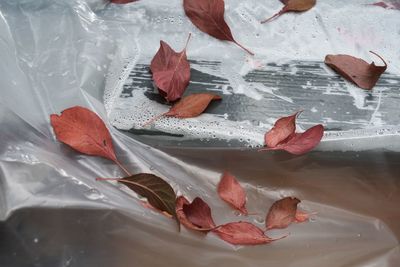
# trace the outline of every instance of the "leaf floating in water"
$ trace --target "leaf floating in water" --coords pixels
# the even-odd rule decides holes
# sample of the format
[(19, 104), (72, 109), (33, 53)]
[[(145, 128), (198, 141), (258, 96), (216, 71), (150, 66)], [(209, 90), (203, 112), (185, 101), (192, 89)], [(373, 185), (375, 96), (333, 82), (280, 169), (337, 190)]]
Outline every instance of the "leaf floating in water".
[(297, 206), (300, 201), (299, 199), (291, 197), (287, 197), (277, 201), (271, 206), (266, 217), (266, 226), (267, 230), (274, 229), (281, 229), (285, 228), (289, 225), (296, 220), (296, 216)]
[(316, 2), (316, 0), (281, 0), (281, 2), (285, 5), (279, 12), (275, 14), (271, 17), (262, 21), (261, 23), (266, 23), (280, 16), (285, 13), (290, 12), (303, 12), (308, 10), (315, 6)]
[(160, 41), (160, 48), (152, 60), (150, 67), (154, 81), (161, 95), (163, 95), (167, 101), (175, 101), (181, 97), (185, 91), (190, 81), (190, 65), (187, 59), (186, 50), (191, 35), (190, 34), (184, 48), (181, 52), (177, 53), (164, 41)]
[(255, 55), (250, 51), (244, 47), (235, 40), (233, 36), (229, 27), (224, 18), (225, 7), (224, 4), (224, 0), (184, 0), (183, 3), (185, 14), (198, 29), (220, 40), (233, 42), (251, 55)]
[(363, 60), (362, 59), (347, 55), (327, 55), (324, 62), (336, 72), (347, 80), (352, 82), (361, 88), (365, 89), (370, 90), (375, 86), (380, 77), (387, 69), (387, 65), (384, 59), (374, 52), (369, 51), (379, 57), (383, 62), (385, 66), (376, 66), (374, 62), (370, 64)]
[(217, 190), (220, 198), (242, 213), (246, 215), (248, 214), (246, 207), (245, 208), (246, 202), (246, 194), (243, 188), (236, 179), (233, 175), (227, 172), (224, 172), (218, 185), (218, 189)]

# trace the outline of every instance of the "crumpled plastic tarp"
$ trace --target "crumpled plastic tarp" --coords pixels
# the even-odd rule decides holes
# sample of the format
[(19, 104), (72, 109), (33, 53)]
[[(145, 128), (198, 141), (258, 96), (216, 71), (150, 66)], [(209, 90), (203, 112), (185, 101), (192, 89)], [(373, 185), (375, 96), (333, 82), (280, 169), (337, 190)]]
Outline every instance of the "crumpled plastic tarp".
[[(240, 58), (243, 52), (231, 45), (205, 37), (186, 21), (180, 1), (144, 0), (127, 5), (114, 5), (98, 0), (2, 0), (0, 4), (0, 105), (0, 267), (110, 266), (114, 267), (137, 266), (314, 266), (379, 267), (400, 265), (400, 189), (399, 134), (398, 125), (388, 125), (383, 121), (374, 121), (373, 130), (366, 127), (352, 133), (336, 134), (336, 138), (325, 138), (315, 152), (299, 157), (277, 152), (261, 154), (253, 150), (242, 148), (153, 147), (150, 143), (143, 143), (108, 124), (120, 160), (131, 172), (151, 172), (165, 178), (177, 192), (191, 198), (200, 196), (211, 205), (216, 223), (248, 220), (262, 228), (266, 211), (275, 200), (285, 196), (296, 196), (302, 200), (300, 209), (316, 213), (310, 222), (292, 225), (288, 229), (270, 232), (271, 237), (291, 233), (286, 239), (262, 246), (231, 246), (211, 234), (205, 236), (183, 229), (179, 233), (174, 221), (142, 206), (138, 197), (117, 184), (94, 181), (96, 177), (119, 177), (123, 175), (117, 166), (104, 159), (81, 155), (56, 140), (49, 123), (49, 115), (75, 105), (85, 106), (96, 112), (107, 124), (111, 106), (104, 105), (103, 98), (110, 100), (110, 80), (116, 72), (108, 73), (122, 49), (136, 49), (136, 54), (150, 56), (157, 48), (159, 39), (167, 39), (178, 47), (186, 37), (180, 27), (189, 27), (195, 35), (190, 54), (194, 57), (204, 54), (208, 46), (232, 51), (232, 58)], [(305, 21), (315, 17), (313, 29), (326, 35), (326, 41), (316, 50), (312, 33), (306, 36), (299, 15), (281, 17), (278, 28), (262, 30), (257, 22), (281, 7), (278, 1), (227, 1), (227, 19), (237, 37), (262, 57), (268, 55), (274, 59), (309, 57), (319, 61), (324, 54), (335, 52), (347, 53), (366, 58), (368, 50), (381, 51), (389, 62), (389, 73), (400, 76), (398, 11), (364, 6), (367, 1), (321, 1), (315, 9), (300, 15)], [(248, 210), (259, 214), (247, 217), (239, 216), (217, 197), (215, 187), (223, 170), (229, 170), (237, 176), (248, 194)], [(348, 18), (346, 35), (357, 43), (337, 39), (330, 26), (337, 16)], [(271, 37), (271, 43), (246, 41), (246, 22)], [(356, 38), (365, 38), (371, 46), (366, 49), (360, 46), (364, 41)], [(360, 105), (357, 91), (352, 88), (351, 94)], [(135, 59), (128, 56), (122, 60), (134, 65)], [(219, 55), (216, 49), (211, 49), (210, 57)], [(385, 44), (376, 35), (387, 36)], [(174, 36), (170, 27), (175, 27), (179, 35)], [(397, 119), (399, 112), (393, 108), (393, 117)], [(233, 20), (241, 14), (243, 20)]]

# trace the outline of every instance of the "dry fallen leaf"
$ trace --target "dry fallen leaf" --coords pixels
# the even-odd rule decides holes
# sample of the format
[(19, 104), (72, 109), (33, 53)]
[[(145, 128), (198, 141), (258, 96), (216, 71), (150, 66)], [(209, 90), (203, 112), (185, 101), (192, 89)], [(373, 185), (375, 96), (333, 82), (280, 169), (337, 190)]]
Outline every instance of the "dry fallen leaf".
[(275, 14), (271, 17), (262, 21), (261, 23), (266, 23), (276, 18), (285, 13), (290, 12), (303, 12), (308, 10), (315, 6), (316, 2), (316, 0), (281, 0), (281, 2), (285, 5), (279, 12)]
[(186, 50), (191, 35), (190, 33), (185, 46), (181, 52), (177, 53), (166, 43), (164, 41), (160, 41), (160, 48), (152, 60), (150, 67), (154, 81), (161, 95), (163, 95), (167, 101), (171, 102), (181, 98), (189, 83), (190, 79), (190, 65), (187, 59)]
[(246, 207), (245, 208), (246, 202), (246, 193), (242, 187), (233, 175), (227, 172), (224, 172), (218, 185), (217, 190), (220, 198), (242, 213), (246, 215), (248, 214)]
[(219, 226), (212, 231), (216, 234), (223, 240), (231, 244), (236, 245), (255, 245), (264, 244), (284, 238), (285, 236), (275, 239), (270, 238), (264, 234), (263, 230), (252, 224), (248, 222), (232, 222)]
[(208, 231), (216, 227), (212, 217), (211, 210), (207, 203), (202, 200), (201, 198), (197, 197), (193, 200), (193, 202), (189, 204), (183, 204), (183, 211), (187, 219), (194, 225), (202, 229), (203, 230)]
[(186, 15), (197, 28), (206, 33), (220, 40), (229, 41), (234, 43), (243, 49), (250, 54), (254, 55), (253, 53), (244, 47), (236, 41), (233, 37), (230, 29), (224, 18), (225, 7), (224, 4), (224, 0), (184, 0), (183, 2), (184, 10)]
[(266, 217), (266, 226), (267, 230), (274, 229), (281, 229), (285, 228), (295, 221), (296, 217), (297, 206), (300, 201), (299, 199), (291, 197), (286, 197), (277, 201), (271, 206)]
[(354, 83), (361, 88), (365, 89), (370, 90), (375, 86), (380, 77), (387, 69), (387, 65), (383, 58), (371, 51), (369, 51), (378, 57), (384, 62), (384, 66), (376, 66), (374, 62), (370, 64), (363, 60), (362, 59), (347, 55), (327, 55), (325, 59), (325, 63), (340, 75), (349, 81)]
[(142, 128), (152, 123), (158, 119), (165, 116), (169, 117), (184, 118), (191, 118), (196, 117), (203, 113), (206, 108), (207, 108), (211, 101), (216, 100), (221, 100), (222, 98), (218, 95), (207, 93), (197, 93), (199, 94), (194, 94), (184, 97), (178, 102), (167, 112), (155, 117), (143, 125)]

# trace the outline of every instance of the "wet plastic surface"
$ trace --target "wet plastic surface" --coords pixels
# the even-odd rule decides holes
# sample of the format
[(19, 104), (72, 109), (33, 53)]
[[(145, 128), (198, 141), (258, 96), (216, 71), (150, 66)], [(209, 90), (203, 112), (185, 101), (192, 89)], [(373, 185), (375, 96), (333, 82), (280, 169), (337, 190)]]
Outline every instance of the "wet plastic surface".
[[(49, 115), (75, 105), (86, 106), (114, 125), (125, 78), (147, 60), (157, 50), (159, 38), (171, 42), (179, 50), (190, 29), (194, 35), (189, 51), (189, 58), (210, 61), (216, 58), (228, 65), (236, 60), (239, 67), (247, 60), (244, 53), (232, 45), (212, 40), (187, 23), (180, 6), (181, 1), (141, 1), (127, 5), (107, 5), (104, 1), (35, 0), (13, 1), (0, 1), (0, 50), (2, 61), (0, 65), (0, 267), (109, 266), (294, 266), (298, 267), (329, 266), (369, 267), (400, 266), (400, 209), (400, 154), (398, 98), (400, 67), (398, 52), (399, 28), (398, 11), (364, 6), (365, 1), (325, 1), (305, 14), (283, 16), (270, 25), (258, 26), (257, 22), (280, 8), (279, 1), (264, 4), (259, 1), (228, 1), (227, 18), (236, 37), (256, 53), (261, 62), (286, 62), (295, 59), (302, 62), (320, 61), (326, 53), (348, 53), (368, 59), (368, 50), (379, 51), (390, 62), (388, 72), (376, 90), (369, 94), (346, 83), (334, 84), (318, 96), (291, 92), (284, 86), (272, 90), (271, 101), (259, 100), (241, 80), (248, 73), (226, 68), (222, 74), (232, 88), (231, 95), (241, 95), (239, 103), (253, 103), (243, 107), (277, 105), (265, 110), (265, 119), (256, 132), (268, 127), (278, 117), (301, 106), (312, 96), (318, 99), (326, 95), (332, 105), (340, 106), (342, 112), (351, 111), (346, 119), (330, 121), (325, 118), (338, 116), (339, 110), (329, 109), (319, 116), (310, 105), (302, 121), (302, 126), (316, 122), (325, 122), (332, 127), (316, 151), (300, 157), (294, 157), (284, 153), (259, 153), (230, 138), (217, 137), (232, 147), (196, 148), (201, 142), (194, 137), (176, 141), (171, 136), (141, 137), (120, 131), (109, 125), (119, 159), (133, 172), (152, 172), (163, 177), (172, 184), (176, 191), (191, 198), (200, 196), (211, 205), (216, 222), (248, 220), (262, 227), (267, 208), (278, 198), (291, 195), (302, 199), (301, 209), (317, 213), (309, 223), (291, 225), (287, 230), (271, 232), (272, 237), (291, 232), (288, 238), (268, 245), (252, 247), (231, 246), (210, 234), (205, 237), (183, 229), (179, 234), (173, 221), (143, 207), (136, 196), (115, 184), (96, 182), (95, 177), (120, 177), (122, 172), (108, 160), (80, 155), (56, 141), (49, 123)], [(259, 216), (239, 217), (217, 197), (215, 187), (223, 170), (229, 170), (237, 176), (247, 191), (249, 211), (261, 212)], [(232, 110), (233, 121), (223, 122), (246, 127), (243, 118), (246, 112)], [(192, 123), (199, 125), (212, 122), (215, 118), (212, 112)], [(261, 115), (249, 113), (250, 121), (262, 121)], [(326, 38), (326, 45), (316, 49), (316, 44)], [(257, 145), (260, 135), (254, 134), (253, 144)], [(219, 48), (230, 56), (218, 56)], [(311, 21), (312, 26), (306, 33), (303, 29)], [(338, 23), (344, 35), (336, 33)], [(293, 104), (286, 104), (285, 98), (292, 98)], [(343, 95), (333, 100), (335, 92)], [(133, 127), (126, 122), (127, 131)]]

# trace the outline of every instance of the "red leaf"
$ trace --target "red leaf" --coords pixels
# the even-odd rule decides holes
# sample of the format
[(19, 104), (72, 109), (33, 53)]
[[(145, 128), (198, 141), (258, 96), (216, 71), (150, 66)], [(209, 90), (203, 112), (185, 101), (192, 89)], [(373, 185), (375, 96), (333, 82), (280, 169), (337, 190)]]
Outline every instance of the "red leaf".
[(316, 2), (316, 0), (281, 0), (281, 2), (285, 5), (279, 12), (275, 14), (271, 17), (262, 21), (261, 23), (265, 23), (270, 21), (276, 18), (285, 13), (290, 12), (303, 12), (308, 10), (315, 6)]
[(382, 2), (377, 2), (372, 4), (368, 4), (368, 5), (377, 6), (387, 9), (398, 10), (400, 10), (400, 3), (393, 2), (391, 3), (387, 3), (380, 1)]
[(310, 214), (306, 213), (302, 211), (296, 211), (295, 217), (295, 221), (299, 223), (307, 221), (310, 217)]
[(286, 236), (276, 239), (272, 239), (264, 234), (263, 230), (252, 224), (248, 222), (233, 222), (219, 226), (212, 231), (215, 233), (223, 240), (231, 244), (236, 245), (256, 245), (269, 243), (276, 240), (286, 237)]
[(168, 44), (163, 41), (160, 41), (160, 48), (152, 60), (150, 68), (153, 76), (153, 79), (160, 93), (165, 97), (167, 101), (174, 101), (180, 98), (183, 94), (190, 81), (190, 65), (187, 59), (186, 52), (187, 45), (191, 35), (190, 34), (184, 49), (178, 53), (173, 50)]
[(246, 202), (246, 194), (244, 190), (234, 176), (227, 172), (225, 172), (222, 176), (218, 186), (218, 193), (220, 198), (242, 213), (246, 215), (248, 214), (246, 207), (245, 208)]
[(155, 117), (146, 123), (141, 127), (144, 127), (152, 123), (156, 120), (164, 116), (180, 118), (190, 118), (199, 116), (208, 106), (212, 100), (221, 100), (222, 98), (218, 95), (206, 93), (200, 93), (198, 94), (194, 94), (184, 97), (177, 103), (167, 112)]
[(279, 144), (278, 146), (272, 148), (264, 149), (265, 150), (284, 150), (292, 154), (297, 155), (301, 155), (306, 153), (310, 151), (317, 146), (320, 142), (323, 136), (324, 131), (324, 127), (321, 125), (317, 125), (310, 128), (303, 133), (297, 133), (292, 136), (286, 143)]
[(362, 59), (347, 55), (327, 55), (325, 59), (325, 63), (340, 75), (349, 81), (354, 83), (361, 88), (365, 89), (370, 90), (374, 87), (377, 82), (382, 74), (386, 71), (387, 65), (383, 58), (371, 51), (369, 51), (379, 57), (384, 63), (384, 66), (376, 66), (374, 62), (370, 64), (363, 60)]
[(245, 48), (234, 39), (232, 35), (231, 31), (224, 18), (225, 7), (224, 6), (224, 0), (184, 0), (183, 4), (185, 12), (187, 16), (198, 29), (220, 40), (229, 41), (233, 42), (240, 47), (250, 54), (254, 55), (252, 52)]
[(138, 1), (139, 0), (109, 0), (112, 2), (110, 3), (119, 4), (125, 4)]
[(265, 144), (269, 147), (275, 147), (279, 144), (285, 140), (295, 132), (296, 128), (296, 119), (297, 115), (301, 112), (299, 112), (287, 117), (283, 117), (279, 119), (275, 122), (274, 126), (270, 131), (265, 134)]
[(282, 199), (275, 202), (270, 208), (266, 217), (266, 226), (267, 230), (274, 229), (281, 229), (285, 228), (293, 222), (295, 221), (295, 217), (298, 203), (300, 203), (299, 199), (291, 197), (287, 197)]
[(191, 204), (183, 204), (183, 211), (189, 221), (190, 222), (194, 225), (202, 229), (203, 230), (210, 230), (216, 227), (212, 217), (211, 210), (207, 203), (204, 202), (201, 198), (197, 197), (196, 197)]
[(200, 227), (198, 227), (189, 221), (189, 220), (183, 210), (183, 206), (186, 205), (190, 205), (190, 202), (183, 196), (179, 196), (176, 201), (176, 212), (178, 219), (182, 225), (183, 225), (189, 229), (199, 231), (208, 231), (211, 229), (204, 229)]
[(113, 146), (112, 140), (109, 132), (101, 118), (95, 113), (83, 107), (75, 106), (76, 107), (69, 108), (61, 112), (61, 115), (53, 114), (50, 117), (51, 124), (58, 140), (68, 145), (72, 148), (84, 154), (103, 157), (112, 160), (127, 172), (120, 164), (117, 160)]

